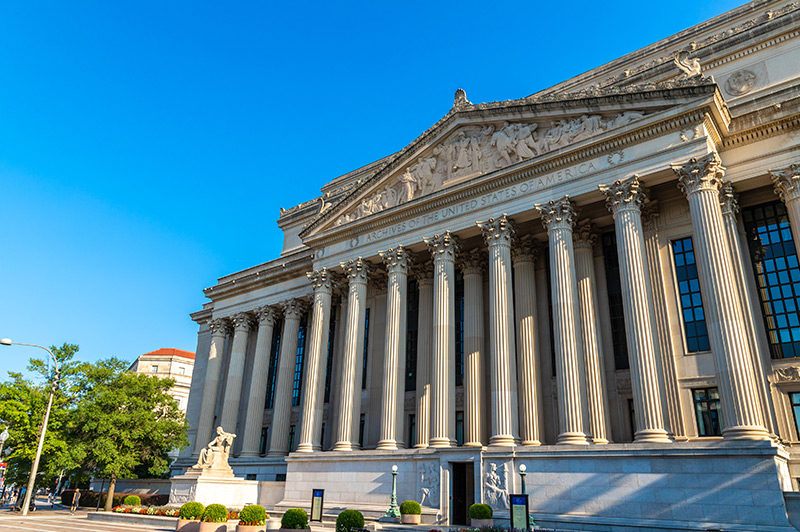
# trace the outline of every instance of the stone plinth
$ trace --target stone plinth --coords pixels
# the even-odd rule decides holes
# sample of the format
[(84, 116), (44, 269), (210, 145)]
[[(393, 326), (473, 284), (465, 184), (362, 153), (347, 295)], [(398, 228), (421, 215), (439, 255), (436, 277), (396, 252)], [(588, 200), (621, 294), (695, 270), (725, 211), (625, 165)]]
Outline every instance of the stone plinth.
[(171, 483), (169, 505), (179, 505), (189, 501), (201, 502), (204, 506), (215, 503), (230, 507), (240, 508), (247, 504), (257, 504), (259, 500), (259, 481), (249, 481), (233, 476), (224, 477), (212, 475), (191, 474), (191, 470), (186, 475), (176, 476), (171, 479)]

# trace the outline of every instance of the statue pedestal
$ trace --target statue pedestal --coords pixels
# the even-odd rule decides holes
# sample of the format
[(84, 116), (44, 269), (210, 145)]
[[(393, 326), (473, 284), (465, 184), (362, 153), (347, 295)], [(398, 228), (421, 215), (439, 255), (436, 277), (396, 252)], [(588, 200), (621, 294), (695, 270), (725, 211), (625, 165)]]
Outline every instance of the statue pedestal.
[(234, 476), (230, 467), (226, 465), (228, 473), (210, 469), (191, 469), (184, 475), (173, 477), (171, 483), (169, 505), (178, 505), (191, 501), (201, 502), (204, 506), (215, 503), (230, 507), (240, 508), (248, 504), (257, 504), (259, 500), (259, 482), (254, 480), (244, 480)]

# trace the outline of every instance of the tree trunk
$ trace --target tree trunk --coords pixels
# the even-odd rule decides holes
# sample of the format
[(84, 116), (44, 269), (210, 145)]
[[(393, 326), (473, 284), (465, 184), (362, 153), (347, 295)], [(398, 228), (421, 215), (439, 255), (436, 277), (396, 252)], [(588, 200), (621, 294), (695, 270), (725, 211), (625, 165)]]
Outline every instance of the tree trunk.
[(111, 475), (108, 491), (107, 498), (105, 502), (104, 509), (105, 512), (110, 512), (112, 511), (114, 491), (115, 491), (116, 475)]

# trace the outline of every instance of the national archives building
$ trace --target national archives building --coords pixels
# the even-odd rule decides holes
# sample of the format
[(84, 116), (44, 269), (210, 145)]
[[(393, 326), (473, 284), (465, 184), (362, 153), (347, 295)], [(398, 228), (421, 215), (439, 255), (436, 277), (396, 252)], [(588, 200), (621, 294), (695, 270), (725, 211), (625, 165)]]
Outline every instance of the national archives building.
[(356, 508), (376, 517), (388, 508), (392, 465), (398, 465), (398, 498), (421, 501), (424, 522), (466, 525), (468, 505), (482, 501), (494, 507), (496, 519), (508, 515), (509, 494), (528, 491), (532, 515), (539, 525), (582, 530), (793, 530), (800, 465), (800, 8), (796, 2), (758, 0), (538, 93), (515, 100), (474, 104), (458, 89), (451, 110), (411, 143), (393, 154), (324, 184), (319, 197), (279, 213), (285, 247), (276, 259), (224, 277), (204, 292), (210, 302), (192, 316), (200, 328), (188, 413), (192, 445), (173, 466), (177, 475), (194, 463), (218, 425), (237, 435), (229, 461), (238, 477), (261, 484), (260, 501), (270, 507), (309, 506), (312, 488), (325, 489), (325, 509)]

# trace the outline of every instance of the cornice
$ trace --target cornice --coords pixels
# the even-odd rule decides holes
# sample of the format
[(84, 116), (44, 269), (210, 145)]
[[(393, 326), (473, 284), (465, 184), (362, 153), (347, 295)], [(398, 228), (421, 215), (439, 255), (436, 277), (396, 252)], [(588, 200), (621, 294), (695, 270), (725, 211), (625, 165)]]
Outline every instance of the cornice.
[(735, 133), (725, 138), (719, 146), (721, 151), (732, 149), (784, 134), (791, 131), (800, 130), (800, 113), (798, 113), (784, 118)]
[[(346, 225), (335, 228), (332, 232), (311, 236), (306, 239), (306, 244), (315, 248), (355, 237), (383, 226), (389, 225), (449, 205), (505, 187), (515, 183), (540, 176), (594, 157), (602, 156), (643, 141), (669, 132), (678, 131), (701, 122), (714, 122), (711, 113), (711, 101), (704, 105), (670, 118), (634, 129), (596, 142), (582, 148), (565, 153), (555, 153), (547, 155), (540, 159), (532, 159), (470, 180), (419, 199), (400, 210), (376, 214)], [(714, 127), (708, 128), (711, 134), (718, 128)]]
[[(428, 141), (441, 133), (451, 131), (448, 126), (462, 119), (466, 121), (491, 120), (507, 115), (511, 111), (518, 113), (540, 114), (546, 111), (567, 111), (610, 104), (635, 104), (641, 102), (651, 103), (655, 100), (669, 101), (682, 97), (713, 95), (717, 108), (726, 122), (730, 122), (730, 113), (718, 88), (712, 80), (701, 78), (678, 80), (662, 83), (650, 83), (643, 85), (584, 90), (568, 94), (552, 94), (507, 101), (464, 105), (453, 109), (416, 139), (393, 156), (391, 160), (377, 172), (347, 193), (330, 208), (326, 209), (300, 232), (300, 237), (304, 239), (309, 236), (309, 232), (332, 218), (333, 214), (338, 212), (340, 207), (355, 199), (360, 193), (375, 184), (388, 174), (398, 169), (408, 154), (412, 154), (425, 146)], [(486, 175), (498, 175), (496, 172)], [(308, 242), (315, 242), (312, 237)]]
[(201, 310), (190, 314), (191, 319), (198, 324), (201, 325), (209, 321), (212, 317), (213, 309), (213, 305), (209, 308), (204, 308)]
[(204, 289), (204, 295), (213, 301), (230, 297), (237, 294), (249, 292), (262, 286), (268, 286), (283, 281), (300, 277), (305, 278), (305, 272), (312, 270), (313, 254), (308, 251), (280, 261), (273, 261), (252, 269), (243, 274), (235, 274), (220, 279), (217, 285)]

